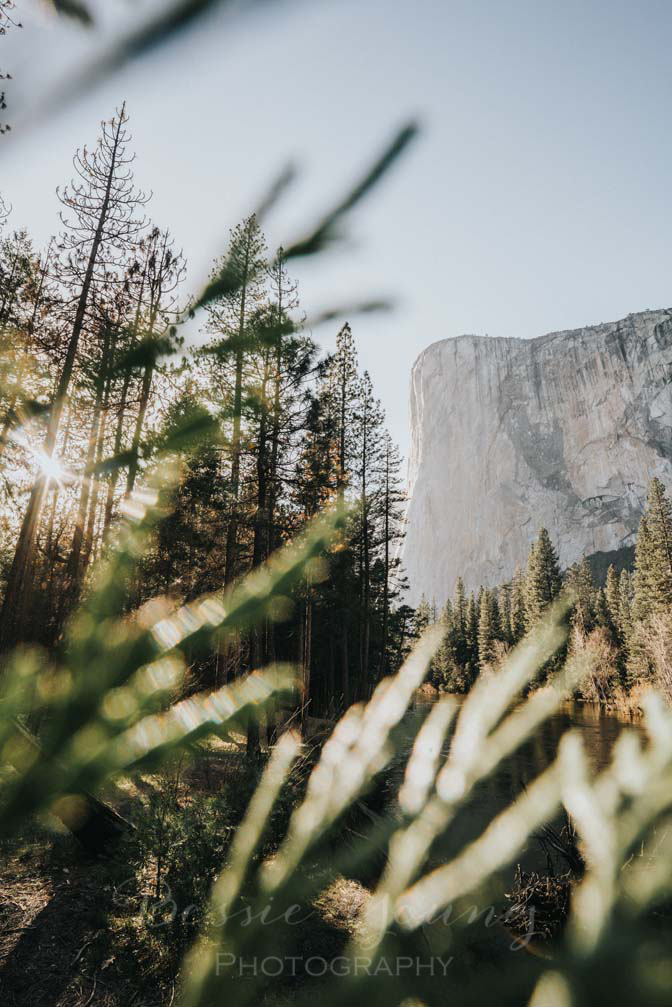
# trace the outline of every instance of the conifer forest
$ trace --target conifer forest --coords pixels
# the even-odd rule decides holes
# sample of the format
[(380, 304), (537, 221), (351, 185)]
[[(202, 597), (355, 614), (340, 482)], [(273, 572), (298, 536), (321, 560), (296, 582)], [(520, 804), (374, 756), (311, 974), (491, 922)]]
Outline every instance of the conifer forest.
[[(135, 610), (159, 595), (184, 604), (261, 566), (271, 554), (302, 531), (321, 510), (341, 500), (351, 508), (329, 584), (319, 578), (298, 588), (289, 620), (270, 620), (250, 638), (241, 637), (189, 671), (193, 688), (216, 687), (267, 661), (298, 661), (303, 668), (303, 700), (322, 714), (368, 697), (377, 680), (399, 667), (413, 628), (401, 601), (396, 555), (403, 530), (402, 466), (369, 375), (358, 368), (356, 340), (347, 320), (337, 334), (335, 351), (325, 357), (309, 334), (297, 288), (282, 249), (270, 252), (254, 213), (232, 229), (229, 246), (212, 267), (213, 284), (226, 271), (227, 287), (209, 296), (194, 348), (185, 348), (182, 327), (195, 299), (184, 287), (186, 262), (173, 234), (150, 219), (151, 203), (136, 183), (129, 117), (123, 105), (101, 128), (99, 139), (74, 155), (74, 178), (57, 191), (62, 230), (46, 249), (36, 249), (25, 230), (6, 228), (2, 245), (2, 326), (6, 366), (3, 407), (5, 591), (1, 618), (4, 649), (29, 640), (53, 648), (142, 480), (152, 458), (179, 440), (183, 469), (170, 510), (139, 570), (128, 603)], [(45, 423), (44, 399), (54, 402)]]
[[(306, 1004), (418, 1007), (670, 1007), (672, 986), (672, 310), (641, 307), (667, 298), (667, 176), (648, 147), (606, 158), (599, 129), (645, 130), (644, 109), (667, 122), (669, 16), (651, 0), (642, 14), (595, 0), (562, 13), (515, 0), (504, 10), (481, 0), (306, 5), (305, 0), (145, 0), (0, 0), (0, 1004), (13, 1007), (281, 1007)], [(586, 311), (623, 320), (564, 330)], [(495, 322), (503, 338), (461, 334)]]

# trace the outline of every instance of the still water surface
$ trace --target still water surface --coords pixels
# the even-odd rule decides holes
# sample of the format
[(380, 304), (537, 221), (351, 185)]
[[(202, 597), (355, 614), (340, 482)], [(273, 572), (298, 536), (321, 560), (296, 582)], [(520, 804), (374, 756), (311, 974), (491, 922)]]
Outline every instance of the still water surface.
[[(492, 775), (477, 786), (471, 798), (450, 829), (439, 854), (441, 859), (450, 857), (463, 848), (466, 843), (480, 835), (497, 814), (509, 805), (556, 757), (560, 738), (571, 728), (579, 732), (582, 737), (587, 756), (594, 770), (598, 772), (609, 763), (615, 741), (623, 730), (641, 731), (641, 727), (589, 704), (568, 703), (540, 727), (534, 736), (501, 764)], [(531, 838), (519, 859), (524, 869), (544, 871), (546, 867), (546, 858), (539, 843)], [(412, 744), (412, 735), (409, 730), (409, 749)], [(553, 823), (557, 828), (562, 824), (559, 819)], [(416, 712), (422, 715), (422, 706)]]

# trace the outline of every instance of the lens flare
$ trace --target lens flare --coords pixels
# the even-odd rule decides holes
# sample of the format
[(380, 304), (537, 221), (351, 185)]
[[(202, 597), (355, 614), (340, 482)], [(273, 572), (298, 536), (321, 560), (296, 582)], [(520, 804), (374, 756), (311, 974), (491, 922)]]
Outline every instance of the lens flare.
[(58, 458), (54, 456), (50, 456), (42, 452), (38, 452), (35, 456), (42, 473), (48, 478), (61, 483), (65, 481), (67, 473), (65, 469)]

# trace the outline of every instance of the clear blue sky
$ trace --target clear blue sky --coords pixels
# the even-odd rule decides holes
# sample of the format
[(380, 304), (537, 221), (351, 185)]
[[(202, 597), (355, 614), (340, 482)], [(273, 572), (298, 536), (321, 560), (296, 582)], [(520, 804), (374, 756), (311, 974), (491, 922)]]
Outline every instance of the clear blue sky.
[[(286, 240), (345, 188), (399, 122), (418, 114), (425, 128), (419, 142), (351, 221), (348, 243), (296, 269), (304, 306), (311, 313), (339, 301), (392, 293), (400, 302), (395, 314), (353, 320), (362, 365), (370, 370), (394, 435), (406, 451), (409, 371), (416, 356), (429, 342), (466, 332), (521, 337), (618, 318), (630, 312), (672, 304), (672, 118), (671, 3), (667, 0), (444, 0), (295, 0), (231, 25), (218, 15), (181, 42), (128, 69), (72, 106), (35, 134), (1, 140), (0, 187), (14, 207), (13, 224), (26, 224), (40, 242), (57, 228), (55, 186), (68, 180), (73, 148), (95, 140), (98, 120), (127, 98), (138, 156), (136, 175), (140, 184), (155, 191), (150, 211), (159, 225), (169, 225), (188, 256), (193, 287), (234, 224), (287, 159), (297, 161), (302, 175), (266, 228), (271, 245)], [(20, 119), (20, 90), (29, 82), (34, 96), (46, 91), (92, 41), (76, 28), (58, 29), (37, 21), (35, 4), (22, 0), (25, 32), (0, 39), (2, 61), (18, 78), (9, 96)], [(336, 326), (315, 333), (325, 346), (331, 345)], [(107, 19), (126, 6), (107, 0)]]

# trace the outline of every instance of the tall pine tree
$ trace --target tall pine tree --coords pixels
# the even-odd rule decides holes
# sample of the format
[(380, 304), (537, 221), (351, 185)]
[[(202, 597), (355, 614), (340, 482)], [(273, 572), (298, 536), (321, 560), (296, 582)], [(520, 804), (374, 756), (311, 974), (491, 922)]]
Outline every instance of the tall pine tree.
[(533, 544), (529, 557), (526, 581), (525, 602), (525, 611), (526, 625), (528, 629), (536, 625), (545, 610), (558, 594), (561, 586), (561, 579), (558, 558), (547, 530), (541, 527), (537, 540)]

